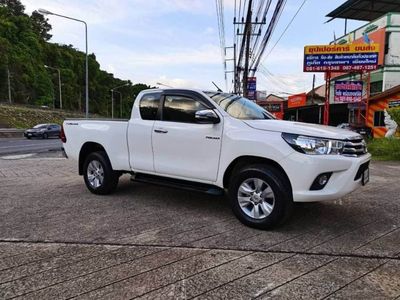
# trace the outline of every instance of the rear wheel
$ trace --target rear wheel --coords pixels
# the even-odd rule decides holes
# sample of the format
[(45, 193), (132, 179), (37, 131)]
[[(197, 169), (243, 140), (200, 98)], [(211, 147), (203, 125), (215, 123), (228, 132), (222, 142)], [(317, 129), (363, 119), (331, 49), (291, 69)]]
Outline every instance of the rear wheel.
[(85, 183), (87, 187), (91, 192), (95, 194), (99, 194), (103, 195), (112, 193), (116, 188), (118, 184), (119, 178), (119, 173), (114, 171), (108, 158), (104, 151), (100, 151), (98, 152), (94, 152), (88, 155), (85, 161), (83, 168), (83, 174)]
[(231, 203), (232, 210), (241, 222), (248, 226), (263, 229), (268, 229), (281, 223), (289, 217), (292, 210), (293, 205), (291, 187), (289, 182), (279, 169), (266, 165), (254, 165), (242, 168), (234, 172), (229, 187), (228, 192)]

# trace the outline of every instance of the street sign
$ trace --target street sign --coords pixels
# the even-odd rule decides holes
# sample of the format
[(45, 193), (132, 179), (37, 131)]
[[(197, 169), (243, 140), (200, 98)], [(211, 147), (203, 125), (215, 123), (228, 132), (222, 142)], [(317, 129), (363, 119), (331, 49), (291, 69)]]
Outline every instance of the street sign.
[(377, 69), (379, 57), (380, 45), (375, 43), (376, 44), (365, 44), (321, 45), (305, 46), (304, 51), (304, 64), (303, 68), (304, 72), (325, 72), (329, 71), (338, 72), (361, 71), (368, 70), (368, 71)]
[(334, 102), (347, 103), (360, 102), (362, 99), (363, 85), (363, 81), (335, 81), (334, 86)]
[(307, 96), (305, 93), (301, 93), (303, 94), (292, 95), (288, 97), (288, 108), (292, 108), (301, 107), (306, 105)]
[(249, 100), (257, 100), (256, 93), (256, 77), (248, 77), (247, 87), (248, 97)]

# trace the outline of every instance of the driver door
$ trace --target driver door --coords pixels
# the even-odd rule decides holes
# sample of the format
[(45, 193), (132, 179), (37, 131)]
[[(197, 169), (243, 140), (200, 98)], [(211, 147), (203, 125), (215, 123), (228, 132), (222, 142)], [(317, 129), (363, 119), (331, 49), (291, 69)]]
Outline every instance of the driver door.
[(168, 175), (190, 179), (195, 179), (213, 182), (216, 181), (219, 164), (223, 124), (223, 120), (220, 115), (220, 122), (217, 124), (200, 124), (195, 121), (195, 112), (211, 108), (208, 104), (193, 95), (177, 94), (166, 94), (162, 103), (162, 119), (155, 122), (152, 134), (152, 141), (153, 147), (155, 172), (161, 175)]

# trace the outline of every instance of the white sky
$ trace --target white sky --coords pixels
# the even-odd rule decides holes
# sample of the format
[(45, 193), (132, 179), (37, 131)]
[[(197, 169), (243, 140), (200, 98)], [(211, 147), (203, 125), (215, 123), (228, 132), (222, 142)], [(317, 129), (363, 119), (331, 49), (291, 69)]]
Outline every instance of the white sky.
[[(28, 14), (39, 8), (85, 20), (88, 24), (89, 42), (89, 51), (95, 54), (103, 69), (122, 79), (129, 79), (134, 83), (143, 83), (154, 85), (159, 82), (178, 87), (213, 89), (211, 81), (215, 81), (220, 87), (225, 88), (222, 62), (219, 45), (215, 0), (88, 0), (84, 1), (74, 0), (22, 0)], [(302, 73), (302, 62), (303, 47), (308, 44), (324, 44), (332, 41), (334, 30), (337, 37), (343, 35), (345, 21), (337, 20), (324, 24), (327, 19), (325, 15), (344, 2), (344, 0), (308, 0), (295, 20), (269, 57), (263, 63), (273, 76), (268, 78), (260, 73), (256, 74), (258, 89), (296, 93), (311, 89), (312, 73)], [(64, 44), (71, 44), (80, 50), (84, 50), (84, 29), (82, 24), (49, 15), (49, 21), (53, 27), (51, 41)], [(300, 5), (303, 0), (288, 0), (265, 55), (269, 51)], [(224, 0), (226, 46), (231, 46), (233, 35), (233, 18), (234, 0)], [(363, 22), (349, 22), (348, 27), (351, 30), (361, 26)], [(317, 84), (323, 83), (323, 77), (318, 73)], [(232, 86), (229, 77), (228, 90)]]

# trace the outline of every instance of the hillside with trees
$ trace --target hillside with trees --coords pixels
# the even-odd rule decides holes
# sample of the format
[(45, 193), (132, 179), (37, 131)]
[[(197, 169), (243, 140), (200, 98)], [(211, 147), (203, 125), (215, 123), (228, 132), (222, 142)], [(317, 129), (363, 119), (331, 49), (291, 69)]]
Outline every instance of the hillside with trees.
[[(50, 42), (52, 26), (45, 17), (36, 11), (29, 15), (25, 14), (25, 8), (19, 0), (0, 0), (0, 102), (8, 101), (8, 71), (10, 75), (10, 84), (13, 103), (18, 104), (54, 107), (59, 108), (58, 81), (57, 71), (45, 68), (45, 65), (61, 69), (63, 109), (83, 112), (85, 108), (85, 53), (77, 50), (71, 45), (62, 45)], [(96, 61), (96, 56), (92, 52), (89, 56), (89, 83), (90, 113), (106, 116), (111, 116), (111, 88), (128, 83), (125, 87), (119, 89), (123, 96), (122, 117), (128, 117), (134, 97), (143, 89), (150, 88), (144, 84), (136, 84), (116, 78), (112, 74), (100, 69), (100, 64)], [(119, 116), (120, 109), (119, 105), (120, 101), (119, 94), (115, 94), (115, 116)]]

